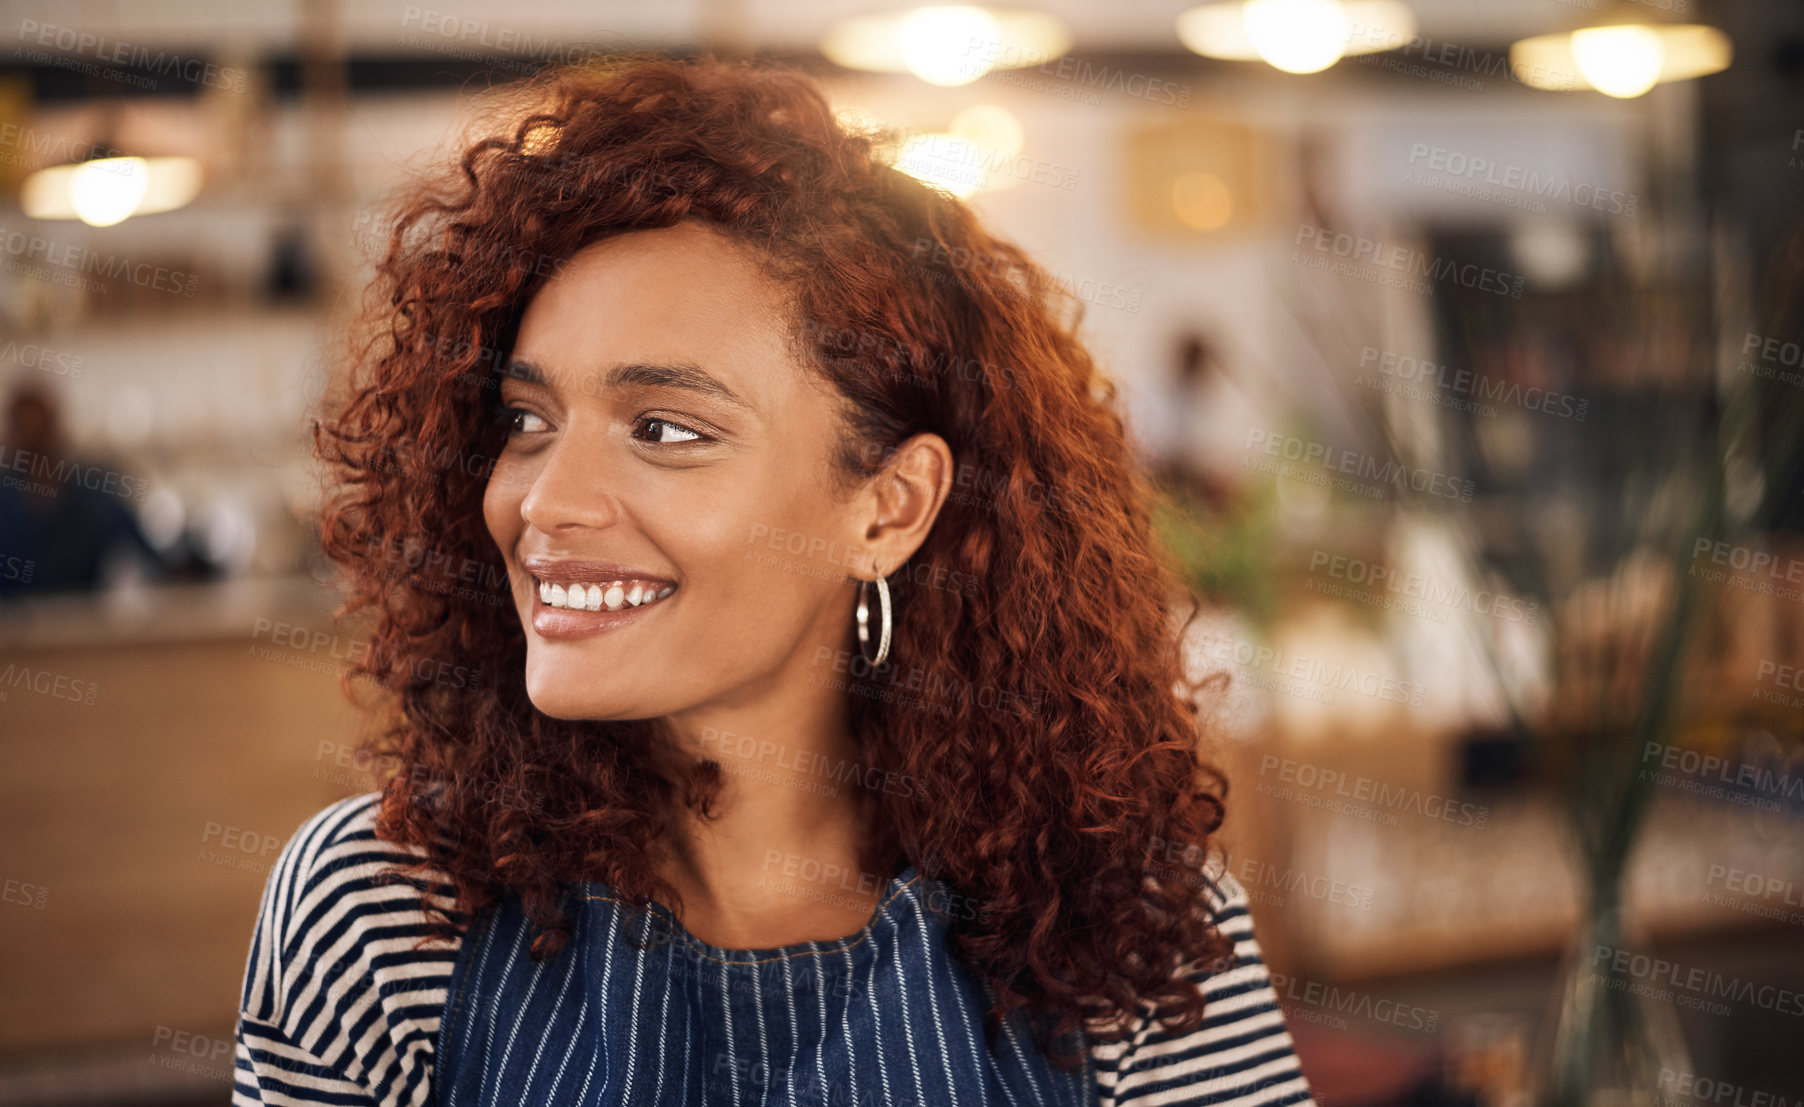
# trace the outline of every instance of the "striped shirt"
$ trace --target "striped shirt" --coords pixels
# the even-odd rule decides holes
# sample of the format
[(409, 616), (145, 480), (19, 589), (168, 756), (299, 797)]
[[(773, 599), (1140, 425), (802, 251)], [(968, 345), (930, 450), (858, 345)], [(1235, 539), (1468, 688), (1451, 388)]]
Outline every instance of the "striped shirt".
[[(377, 838), (373, 828), (379, 797), (373, 793), (337, 802), (307, 821), (283, 850), (267, 882), (249, 955), (239, 1014), (234, 1104), (420, 1105), (437, 1102), (448, 1093), (434, 1083), (441, 1025), (461, 943), (420, 943), (429, 932), (415, 884), (381, 879), (395, 863), (415, 860), (413, 849)], [(1221, 930), (1236, 944), (1235, 967), (1193, 977), (1204, 984), (1205, 1022), (1192, 1035), (1170, 1035), (1144, 1015), (1126, 1040), (1089, 1046), (1092, 1100), (1101, 1107), (1187, 1105), (1219, 1107), (1315, 1107), (1253, 934), (1245, 889), (1224, 871), (1205, 884)], [(640, 1026), (636, 1033), (652, 1039), (681, 1039), (686, 1011), (666, 1035), (661, 1028)], [(451, 905), (451, 886), (436, 881), (425, 888), (437, 903)]]

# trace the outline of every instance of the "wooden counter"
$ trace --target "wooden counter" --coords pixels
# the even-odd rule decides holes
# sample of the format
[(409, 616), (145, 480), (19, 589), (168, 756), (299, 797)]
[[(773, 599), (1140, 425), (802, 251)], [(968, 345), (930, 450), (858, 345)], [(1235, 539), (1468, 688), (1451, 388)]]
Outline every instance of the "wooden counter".
[[(154, 1057), (167, 1051), (172, 1032), (229, 1037), (264, 876), (280, 847), (310, 813), (368, 785), (337, 757), (356, 742), (360, 717), (337, 686), (350, 637), (332, 635), (331, 598), (309, 583), (291, 581), (188, 587), (142, 598), (131, 610), (60, 600), (0, 629), (0, 882), (0, 1053), (12, 1069), (27, 1056), (106, 1043)], [(326, 640), (287, 634), (308, 648), (276, 642), (276, 626), (319, 629)]]

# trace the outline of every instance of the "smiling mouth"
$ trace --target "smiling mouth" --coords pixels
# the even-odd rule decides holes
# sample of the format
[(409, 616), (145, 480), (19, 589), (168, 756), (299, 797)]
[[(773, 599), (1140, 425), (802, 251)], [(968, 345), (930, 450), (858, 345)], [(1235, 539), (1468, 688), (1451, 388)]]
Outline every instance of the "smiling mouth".
[(576, 611), (617, 611), (648, 606), (668, 597), (676, 589), (672, 584), (630, 579), (594, 582), (549, 582), (534, 576), (540, 601), (546, 608)]

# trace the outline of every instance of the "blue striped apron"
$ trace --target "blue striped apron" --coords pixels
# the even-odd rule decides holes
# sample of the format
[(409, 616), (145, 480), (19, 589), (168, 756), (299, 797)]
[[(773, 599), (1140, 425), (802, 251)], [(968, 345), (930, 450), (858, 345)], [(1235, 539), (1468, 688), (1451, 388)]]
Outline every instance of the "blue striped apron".
[(475, 920), (458, 954), (437, 1042), (435, 1092), (440, 1107), (685, 1104), (697, 1107), (890, 1107), (1094, 1105), (1094, 1069), (1087, 1053), (1081, 1071), (1062, 1072), (1031, 1044), (1019, 1011), (1004, 1025), (993, 1052), (982, 1031), (986, 991), (946, 944), (944, 888), (911, 867), (891, 882), (865, 930), (844, 939), (757, 950), (730, 950), (700, 942), (658, 902), (637, 914), (601, 882), (578, 885), (568, 904), (575, 932), (562, 953), (540, 965), (527, 956), (528, 926), (515, 896)]

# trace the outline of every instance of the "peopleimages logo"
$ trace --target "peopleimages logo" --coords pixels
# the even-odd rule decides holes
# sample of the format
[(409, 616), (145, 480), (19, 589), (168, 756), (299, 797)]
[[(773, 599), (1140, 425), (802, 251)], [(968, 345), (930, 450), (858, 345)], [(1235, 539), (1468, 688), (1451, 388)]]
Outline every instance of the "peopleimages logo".
[[(1542, 91), (1569, 93), (1580, 87), (1572, 74), (1537, 64), (1516, 62), (1508, 56), (1426, 36), (1399, 33), (1393, 26), (1349, 22), (1349, 41), (1373, 46), (1377, 49), (1356, 55), (1353, 61), (1437, 79), (1448, 79), (1471, 73), (1488, 77), (1500, 75)], [(1466, 88), (1481, 89), (1484, 82), (1474, 79), (1449, 80)], [(1416, 72), (1422, 68), (1409, 64), (1409, 59), (1418, 59), (1441, 69)]]
[(1255, 670), (1268, 669), (1274, 673), (1335, 690), (1351, 690), (1378, 699), (1419, 707), (1423, 703), (1424, 686), (1347, 664), (1333, 663), (1280, 649), (1217, 635), (1209, 635), (1200, 640), (1202, 650), (1213, 659)]
[[(1355, 268), (1343, 274), (1365, 278), (1393, 276), (1400, 282), (1413, 277), (1424, 277), (1453, 284), (1459, 287), (1521, 299), (1525, 278), (1472, 263), (1462, 263), (1399, 244), (1392, 244), (1300, 223), (1294, 242), (1292, 261), (1307, 260), (1305, 249), (1342, 259), (1354, 266), (1364, 262), (1391, 273), (1364, 273)], [(1434, 286), (1424, 284), (1414, 290), (1432, 292)]]
[(1654, 779), (1661, 782), (1656, 770), (1647, 767), (1650, 761), (1657, 761), (1659, 768), (1701, 781), (1721, 783), (1735, 789), (1766, 793), (1804, 801), (1804, 772), (1794, 774), (1787, 765), (1786, 771), (1776, 772), (1767, 766), (1733, 761), (1727, 758), (1657, 741), (1645, 742), (1638, 779)]
[[(1062, 57), (986, 36), (970, 36), (964, 52), (967, 57), (976, 55), (982, 59), (981, 71), (975, 60), (961, 67), (962, 72), (1006, 80), (1011, 69), (1033, 67), (1043, 74), (1093, 90), (1118, 92), (1131, 97), (1182, 107), (1189, 103), (1192, 93), (1191, 87), (1066, 55)], [(1085, 97), (1085, 103), (1100, 103), (1100, 96)]]
[(1311, 898), (1335, 905), (1370, 911), (1373, 905), (1375, 893), (1373, 889), (1288, 867), (1284, 867), (1250, 858), (1244, 858), (1236, 877), (1254, 900), (1282, 907), (1290, 893), (1301, 892)]
[[(1594, 974), (1601, 975), (1600, 968), (1607, 964), (1612, 975), (1618, 978), (1633, 977), (1636, 981), (1647, 982), (1650, 990), (1662, 998), (1686, 1007), (1699, 1007), (1718, 1013), (1728, 1013), (1720, 1004), (1710, 1004), (1713, 999), (1724, 998), (1781, 1014), (1804, 1016), (1804, 994), (1778, 985), (1755, 982), (1696, 967), (1687, 968), (1659, 957), (1601, 943), (1596, 943), (1590, 968)], [(1654, 985), (1665, 985), (1679, 991), (1668, 992)], [(1613, 980), (1611, 986), (1622, 987)]]
[(4, 701), (12, 690), (21, 688), (37, 694), (90, 706), (95, 703), (98, 690), (97, 682), (74, 678), (10, 661), (0, 673), (0, 701)]
[(39, 910), (46, 909), (49, 887), (8, 878), (0, 888), (0, 903), (16, 904)]
[(1360, 775), (1351, 776), (1341, 771), (1268, 754), (1262, 757), (1259, 773), (1262, 780), (1276, 769), (1277, 780), (1305, 790), (1321, 792), (1332, 790), (1333, 795), (1370, 803), (1381, 809), (1412, 811), (1427, 818), (1483, 830), (1488, 820), (1489, 806), (1460, 801), (1406, 786), (1395, 785)]
[(826, 777), (838, 782), (856, 784), (867, 789), (906, 797), (916, 794), (914, 777), (857, 761), (835, 760), (813, 751), (705, 725), (700, 743), (704, 750), (761, 765), (771, 758), (774, 767), (794, 773)]
[(0, 351), (0, 362), (6, 362), (76, 380), (82, 379), (85, 361), (81, 356), (33, 344), (21, 345), (10, 339)]
[[(567, 41), (563, 36), (551, 35), (541, 39), (512, 27), (492, 28), (489, 23), (437, 9), (406, 5), (400, 25), (405, 28), (418, 28), (401, 36), (403, 43), (412, 46), (437, 46), (443, 53), (470, 58), (485, 58), (469, 48), (479, 47), (486, 51), (515, 55), (525, 63), (585, 64), (601, 60), (611, 52), (604, 46)], [(488, 58), (498, 68), (512, 68), (504, 58)]]
[(1533, 386), (1525, 389), (1521, 383), (1488, 378), (1469, 369), (1454, 369), (1448, 365), (1372, 347), (1364, 346), (1358, 366), (1363, 370), (1376, 367), (1381, 374), (1412, 383), (1424, 383), (1489, 402), (1514, 406), (1584, 422), (1588, 411), (1588, 400), (1549, 389)]
[(1533, 601), (1523, 601), (1502, 592), (1469, 588), (1462, 583), (1439, 581), (1415, 572), (1402, 572), (1385, 565), (1317, 549), (1311, 553), (1310, 574), (1324, 573), (1331, 578), (1394, 593), (1441, 606), (1466, 610), (1506, 621), (1535, 626), (1538, 620), (1539, 604)]
[(1800, 1107), (1804, 1100), (1789, 1099), (1784, 1095), (1756, 1089), (1693, 1073), (1662, 1067), (1659, 1074), (1658, 1087), (1669, 1094), (1656, 1095), (1653, 1107), (1675, 1107), (1679, 1105), (1706, 1104), (1716, 1107)]
[(948, 134), (928, 133), (915, 136), (899, 156), (896, 168), (918, 175), (929, 175), (938, 179), (955, 181), (975, 187), (981, 186), (994, 174), (1045, 184), (1055, 189), (1075, 190), (1079, 179), (1079, 169), (999, 150), (981, 147), (962, 137)]
[(1749, 332), (1743, 341), (1741, 369), (1745, 372), (1791, 385), (1804, 385), (1804, 372), (1799, 371), (1804, 365), (1804, 347), (1797, 342)]
[(1375, 1022), (1387, 1023), (1405, 1029), (1433, 1032), (1441, 1022), (1438, 1009), (1420, 1007), (1387, 999), (1376, 998), (1369, 994), (1273, 971), (1268, 975), (1274, 992), (1281, 1000), (1329, 1011), (1349, 1014)]
[(53, 279), (58, 276), (74, 279), (83, 274), (97, 274), (109, 280), (123, 279), (137, 286), (193, 298), (198, 288), (198, 277), (184, 272), (99, 252), (71, 243), (62, 243), (17, 231), (0, 232), (0, 249), (24, 266), (41, 268), (37, 263), (51, 267), (42, 271)]
[(1244, 448), (1250, 450), (1257, 447), (1270, 456), (1278, 457), (1384, 485), (1469, 502), (1476, 487), (1475, 481), (1462, 480), (1419, 467), (1409, 467), (1398, 462), (1381, 460), (1377, 457), (1255, 427), (1249, 429)]
[[(41, 131), (15, 123), (0, 123), (0, 164), (27, 165), (52, 165), (67, 162), (82, 162), (126, 157), (126, 152), (117, 148), (57, 134)], [(102, 172), (119, 172), (122, 166), (100, 167)]]
[[(241, 68), (221, 66), (195, 58), (158, 50), (154, 52), (142, 46), (65, 26), (25, 19), (20, 22), (18, 41), (93, 58), (106, 64), (145, 70), (235, 92), (246, 91), (247, 71)], [(68, 59), (44, 59), (33, 56), (40, 53), (21, 46), (14, 51), (17, 55), (58, 65)]]
[[(1637, 214), (1640, 199), (1635, 194), (1605, 189), (1583, 182), (1576, 184), (1568, 177), (1503, 163), (1424, 143), (1413, 143), (1409, 159), (1411, 167), (1425, 163), (1426, 169), (1466, 181), (1476, 181), (1511, 191), (1631, 217)], [(1406, 175), (1405, 183), (1434, 183), (1420, 178)]]
[(20, 447), (10, 447), (0, 444), (0, 469), (23, 474), (33, 479), (60, 484), (77, 484), (86, 489), (141, 502), (148, 496), (148, 485), (145, 479), (95, 465), (85, 465), (72, 459), (55, 457)]

